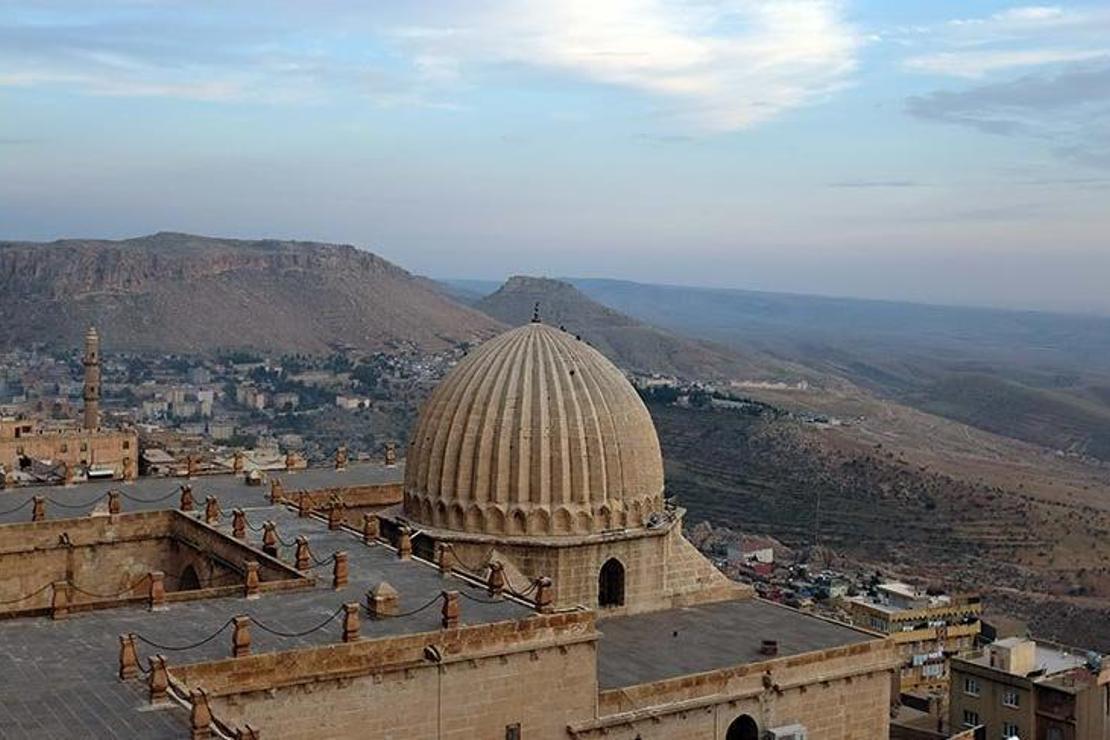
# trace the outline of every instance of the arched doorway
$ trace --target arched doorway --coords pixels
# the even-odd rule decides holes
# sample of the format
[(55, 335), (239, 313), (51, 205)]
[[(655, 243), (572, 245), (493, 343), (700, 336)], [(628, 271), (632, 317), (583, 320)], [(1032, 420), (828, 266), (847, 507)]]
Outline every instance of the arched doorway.
[(741, 715), (732, 722), (729, 726), (726, 735), (726, 740), (759, 740), (759, 730), (756, 722), (750, 715)]
[(607, 608), (623, 606), (625, 601), (625, 569), (622, 563), (616, 558), (612, 558), (605, 562), (600, 571), (598, 584), (598, 605), (602, 608)]
[(182, 572), (178, 585), (178, 590), (185, 591), (200, 589), (200, 581), (197, 573), (195, 569), (192, 565), (188, 565)]

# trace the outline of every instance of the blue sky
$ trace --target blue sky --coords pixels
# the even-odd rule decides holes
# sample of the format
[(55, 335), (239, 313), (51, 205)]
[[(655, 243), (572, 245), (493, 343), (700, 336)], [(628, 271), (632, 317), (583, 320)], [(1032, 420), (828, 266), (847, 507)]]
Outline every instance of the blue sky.
[(0, 1), (0, 238), (123, 237), (163, 230), (246, 237), (275, 236), (355, 243), (429, 276), (500, 278), (515, 273), (619, 277), (638, 280), (956, 303), (1110, 312), (1110, 6), (1103, 3), (906, 2), (793, 0), (515, 0), (378, 2), (374, 0), (15, 2)]

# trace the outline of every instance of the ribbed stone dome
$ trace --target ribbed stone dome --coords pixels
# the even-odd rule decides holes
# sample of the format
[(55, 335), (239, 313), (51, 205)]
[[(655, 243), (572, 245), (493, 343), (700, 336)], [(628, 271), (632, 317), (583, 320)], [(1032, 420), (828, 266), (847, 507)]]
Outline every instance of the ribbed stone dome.
[(571, 334), (538, 322), (506, 332), (475, 349), (439, 384), (424, 406), (406, 457), (405, 510), (410, 519), (432, 526), (474, 533), (558, 535), (585, 534), (613, 528), (642, 526), (650, 513), (663, 509), (663, 467), (658, 439), (648, 411), (625, 376), (599, 352)]

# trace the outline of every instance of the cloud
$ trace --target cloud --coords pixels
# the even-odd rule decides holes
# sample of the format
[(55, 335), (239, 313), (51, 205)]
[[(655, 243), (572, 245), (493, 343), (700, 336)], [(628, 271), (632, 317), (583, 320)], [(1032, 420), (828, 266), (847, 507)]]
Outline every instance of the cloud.
[(1046, 49), (946, 52), (911, 57), (903, 63), (909, 69), (944, 75), (973, 78), (983, 77), (989, 73), (1007, 69), (1056, 63), (1084, 61), (1110, 55), (1110, 47), (1104, 49), (1086, 50)]
[(983, 17), (954, 19), (938, 25), (914, 28), (892, 36), (895, 41), (922, 50), (903, 60), (902, 66), (910, 71), (936, 75), (977, 78), (1008, 70), (1085, 61), (1110, 55), (1110, 10), (1100, 7), (1020, 6)]
[(848, 180), (829, 183), (827, 187), (836, 188), (915, 188), (924, 186), (922, 183), (911, 180)]
[(843, 18), (840, 3), (829, 0), (735, 0), (728, 2), (641, 0), (535, 0), (487, 6), (485, 14), (453, 20), (451, 33), (437, 33), (434, 28), (405, 29), (405, 41), (440, 58), (456, 57), (464, 64), (508, 64), (557, 72), (579, 80), (627, 89), (648, 95), (664, 115), (676, 117), (685, 126), (708, 131), (728, 131), (756, 125), (791, 109), (818, 101), (848, 84), (863, 39)]
[(92, 7), (74, 0), (61, 0), (38, 12), (14, 13), (0, 23), (0, 86), (50, 86), (95, 95), (163, 96), (205, 101), (228, 100), (306, 102), (356, 91), (388, 104), (409, 100), (456, 108), (454, 97), (472, 89), (475, 80), (500, 82), (513, 74), (530, 82), (604, 85), (631, 91), (653, 105), (657, 114), (688, 130), (731, 131), (762, 123), (792, 109), (820, 101), (850, 83), (863, 38), (846, 20), (840, 0), (475, 0), (457, 3), (326, 0), (312, 5), (276, 0), (267, 14), (248, 13), (234, 2), (203, 12), (183, 0), (125, 3)]
[(927, 95), (908, 98), (906, 110), (909, 114), (920, 119), (966, 126), (988, 134), (1026, 137), (1047, 142), (1057, 156), (1095, 167), (1110, 168), (1110, 58), (1100, 64), (1072, 66), (1059, 72), (1027, 74), (1015, 80), (981, 85), (959, 91), (937, 91)]

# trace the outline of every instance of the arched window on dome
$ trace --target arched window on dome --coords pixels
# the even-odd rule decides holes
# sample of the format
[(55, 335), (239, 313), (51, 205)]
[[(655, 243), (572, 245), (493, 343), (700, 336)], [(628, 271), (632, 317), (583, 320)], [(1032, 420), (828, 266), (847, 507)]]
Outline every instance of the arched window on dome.
[(625, 602), (625, 569), (622, 563), (616, 558), (611, 558), (602, 565), (598, 580), (598, 604), (600, 608), (610, 608), (623, 606)]
[(726, 735), (726, 740), (759, 740), (759, 731), (758, 726), (754, 719), (750, 716), (745, 714), (735, 719), (729, 726)]

